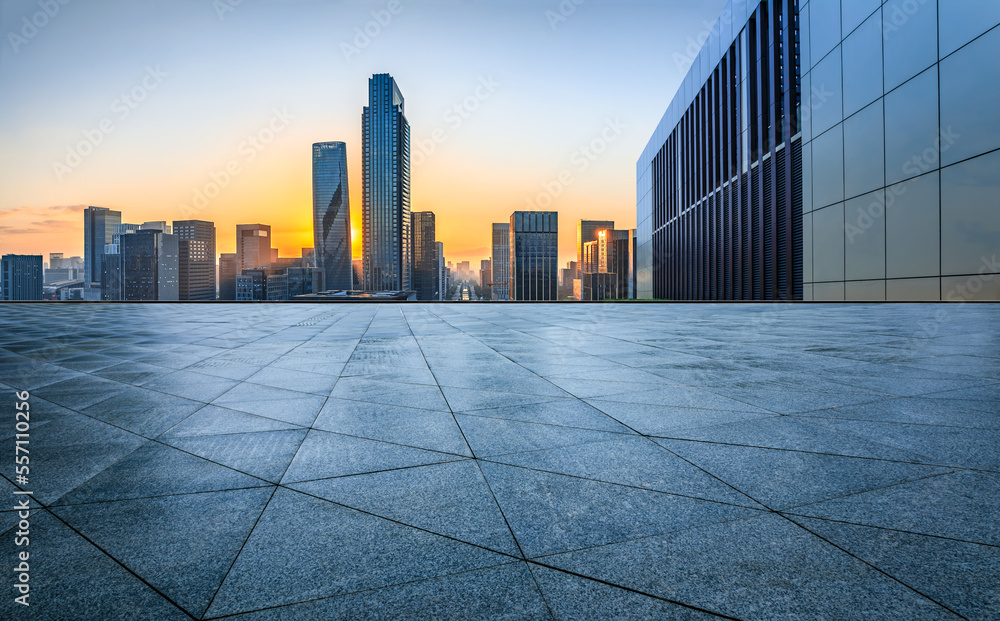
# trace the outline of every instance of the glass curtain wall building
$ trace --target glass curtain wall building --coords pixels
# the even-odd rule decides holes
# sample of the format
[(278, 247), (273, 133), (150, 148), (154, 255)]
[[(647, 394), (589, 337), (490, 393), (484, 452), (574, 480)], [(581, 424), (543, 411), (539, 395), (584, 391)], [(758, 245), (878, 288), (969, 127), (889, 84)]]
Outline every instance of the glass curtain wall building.
[(376, 74), (369, 81), (369, 105), (365, 107), (362, 115), (363, 169), (363, 257), (364, 289), (371, 291), (400, 291), (412, 289), (410, 191), (410, 127), (405, 116), (405, 101), (394, 79), (389, 74)]
[(558, 214), (554, 212), (525, 212), (519, 211), (513, 213), (510, 219), (510, 279), (509, 296), (511, 301), (554, 301), (558, 299)]
[(491, 298), (495, 301), (509, 301), (510, 261), (510, 223), (492, 223), (492, 253), (491, 257), (492, 273), (492, 281)]
[(731, 0), (711, 33), (637, 165), (638, 291), (640, 298), (679, 299), (935, 300), (1000, 299), (1000, 216), (1000, 116), (995, 112), (1000, 68), (993, 60), (1000, 54), (1000, 3), (990, 0), (807, 0)]
[(313, 201), (314, 251), (318, 264), (324, 274), (324, 289), (329, 290), (341, 290), (348, 291), (354, 288), (349, 192), (347, 165), (347, 148), (345, 142), (326, 142), (313, 144)]
[(412, 257), (413, 290), (415, 290), (419, 301), (434, 301), (440, 298), (440, 283), (438, 273), (439, 264), (435, 228), (435, 216), (433, 212), (412, 212), (412, 219), (411, 228), (413, 232)]

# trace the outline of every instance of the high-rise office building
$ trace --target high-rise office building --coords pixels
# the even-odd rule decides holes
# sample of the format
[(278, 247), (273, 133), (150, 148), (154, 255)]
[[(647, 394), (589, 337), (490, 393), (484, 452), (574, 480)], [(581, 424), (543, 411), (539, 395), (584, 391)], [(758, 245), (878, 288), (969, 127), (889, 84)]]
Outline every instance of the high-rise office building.
[(439, 294), (438, 300), (445, 300), (450, 286), (448, 279), (448, 271), (444, 254), (443, 242), (436, 242), (437, 250), (438, 262)]
[(90, 206), (84, 210), (84, 288), (99, 287), (101, 275), (101, 264), (105, 245), (113, 242), (114, 224), (121, 224), (121, 212), (99, 207)]
[(596, 301), (611, 299), (632, 299), (634, 295), (634, 286), (632, 282), (634, 271), (634, 230), (602, 230), (597, 233), (597, 241), (585, 243), (579, 288), (581, 300)]
[(413, 280), (412, 289), (416, 292), (418, 301), (430, 301), (437, 300), (439, 296), (440, 282), (438, 275), (438, 268), (437, 247), (435, 225), (435, 216), (433, 212), (411, 212), (411, 229), (413, 237), (412, 246), (412, 268)]
[(148, 229), (121, 236), (120, 242), (121, 272), (123, 301), (177, 301), (179, 297), (179, 241), (177, 236), (164, 233), (157, 229)]
[(0, 259), (0, 298), (4, 301), (37, 301), (42, 300), (43, 290), (43, 255), (23, 255), (7, 254)]
[(345, 142), (324, 142), (314, 144), (312, 148), (314, 248), (318, 263), (325, 273), (325, 288), (329, 290), (353, 290), (353, 275), (350, 206), (347, 164), (347, 150)]
[(558, 283), (558, 214), (554, 212), (537, 212), (517, 211), (512, 214), (510, 221), (510, 289), (509, 293), (511, 301), (557, 301)]
[(216, 230), (213, 222), (195, 220), (173, 221), (173, 234), (177, 236), (179, 252), (179, 301), (208, 301), (216, 299)]
[(241, 274), (236, 276), (236, 300), (241, 302), (252, 301), (284, 301), (289, 299), (289, 288), (288, 275), (285, 270), (266, 268), (245, 269)]
[(613, 221), (603, 221), (579, 220), (577, 228), (577, 256), (578, 272), (576, 277), (579, 278), (582, 273), (583, 253), (584, 244), (596, 241), (598, 232), (602, 230), (613, 230), (615, 225)]
[(218, 272), (219, 274), (219, 300), (232, 301), (237, 300), (236, 279), (240, 272), (238, 265), (237, 253), (224, 253), (220, 255)]
[(510, 300), (509, 293), (510, 267), (510, 223), (493, 223), (492, 228), (492, 300), (497, 301), (506, 301)]
[(166, 234), (172, 234), (173, 232), (170, 225), (165, 221), (148, 221), (139, 226), (139, 230), (158, 230)]
[(488, 300), (492, 299), (491, 282), (492, 284), (492, 265), (490, 259), (481, 260), (480, 273), (480, 284), (482, 291), (482, 296), (484, 300)]
[(270, 225), (254, 224), (237, 225), (236, 249), (238, 272), (247, 269), (265, 268), (271, 265), (272, 261), (271, 234), (271, 229)]
[(410, 127), (405, 116), (405, 101), (394, 79), (389, 74), (376, 74), (369, 81), (369, 105), (364, 108), (362, 118), (363, 136), (363, 269), (366, 289), (370, 291), (399, 291), (412, 289), (411, 280), (410, 181)]
[(1000, 244), (1000, 222), (995, 207), (1000, 201), (1000, 131), (995, 104), (1000, 76), (997, 64), (982, 61), (1000, 56), (1000, 3), (985, 0), (965, 2), (733, 0), (725, 9), (638, 162), (638, 297), (682, 299), (927, 300), (1000, 299), (1000, 269), (992, 258)]

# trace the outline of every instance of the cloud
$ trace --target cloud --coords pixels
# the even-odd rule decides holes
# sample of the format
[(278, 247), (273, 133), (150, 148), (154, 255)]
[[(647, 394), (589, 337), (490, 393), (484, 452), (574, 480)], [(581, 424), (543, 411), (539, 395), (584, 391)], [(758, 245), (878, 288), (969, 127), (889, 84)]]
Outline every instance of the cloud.
[(60, 214), (71, 214), (81, 212), (86, 208), (86, 205), (56, 205), (58, 206), (38, 207), (24, 206), (12, 208), (8, 208), (0, 209), (0, 218), (7, 218), (19, 214), (27, 214), (38, 217), (47, 218)]
[(47, 219), (47, 220), (31, 222), (32, 226), (51, 228), (60, 228), (62, 229), (79, 228), (78, 224), (75, 221)]

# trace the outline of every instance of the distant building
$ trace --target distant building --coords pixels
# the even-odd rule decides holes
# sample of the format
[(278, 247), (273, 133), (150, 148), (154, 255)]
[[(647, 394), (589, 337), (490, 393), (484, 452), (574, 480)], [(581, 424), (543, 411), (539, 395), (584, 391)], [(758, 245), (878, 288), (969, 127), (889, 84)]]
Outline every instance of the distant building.
[(510, 223), (493, 223), (492, 228), (492, 299), (496, 301), (506, 301), (510, 299), (509, 292), (510, 270)]
[(583, 249), (585, 243), (592, 242), (596, 242), (598, 238), (597, 233), (602, 230), (613, 230), (615, 225), (613, 221), (602, 221), (580, 220), (577, 227), (577, 258), (578, 270), (576, 278), (580, 278), (583, 272), (582, 268), (583, 264)]
[(84, 214), (84, 288), (99, 287), (101, 275), (101, 264), (105, 245), (113, 242), (114, 224), (121, 224), (121, 212), (99, 207), (92, 206), (85, 209)]
[(376, 74), (369, 81), (369, 105), (364, 108), (362, 117), (363, 161), (363, 266), (365, 289), (372, 291), (399, 291), (412, 289), (410, 194), (410, 127), (405, 115), (405, 100), (395, 80), (388, 74)]
[(237, 274), (243, 270), (269, 267), (272, 261), (271, 234), (271, 226), (258, 224), (237, 225), (236, 247), (237, 265)]
[(438, 263), (438, 276), (440, 285), (439, 290), (438, 300), (442, 301), (446, 299), (450, 285), (448, 277), (448, 270), (444, 254), (444, 247), (442, 242), (436, 242)]
[(219, 274), (219, 300), (232, 301), (236, 301), (236, 278), (239, 273), (237, 255), (234, 253), (224, 253), (220, 255), (218, 272)]
[(216, 229), (213, 222), (195, 220), (173, 221), (173, 232), (178, 237), (179, 257), (179, 301), (208, 301), (216, 299)]
[(433, 212), (411, 212), (411, 230), (413, 235), (412, 248), (412, 258), (413, 288), (417, 293), (417, 300), (422, 301), (432, 301), (438, 299), (440, 292), (440, 281), (438, 275), (438, 265), (435, 223), (435, 216)]
[(286, 269), (287, 283), (287, 291), (288, 299), (292, 299), (297, 296), (317, 293), (325, 290), (323, 286), (324, 275), (321, 269), (314, 267), (294, 267)]
[(303, 248), (301, 251), (301, 267), (318, 267), (315, 256), (315, 252), (314, 248)]
[(281, 301), (288, 300), (288, 277), (286, 271), (267, 268), (257, 268), (253, 269), (246, 269), (236, 277), (236, 301)]
[(139, 230), (158, 230), (166, 234), (172, 234), (173, 232), (170, 225), (168, 225), (166, 221), (148, 221), (139, 226)]
[(583, 258), (579, 290), (580, 300), (591, 301), (599, 301), (613, 299), (633, 299), (635, 292), (635, 230), (602, 230), (597, 233), (597, 241), (584, 243), (583, 248)]
[(78, 279), (82, 280), (84, 275), (83, 264), (83, 259), (78, 256), (69, 258), (65, 258), (63, 253), (50, 253), (47, 266), (43, 264), (44, 270), (44, 284), (47, 284)]
[(0, 281), (0, 298), (4, 301), (41, 301), (43, 294), (43, 255), (21, 255), (9, 254), (3, 256), (0, 262), (0, 270), (2, 274)]
[(313, 221), (315, 252), (319, 265), (324, 271), (326, 284), (329, 288), (348, 289), (353, 288), (351, 222), (347, 163), (347, 148), (345, 142), (324, 142), (314, 144), (312, 148), (313, 198)]
[(358, 290), (362, 288), (364, 280), (363, 273), (363, 259), (352, 259), (354, 283), (353, 289)]
[(120, 241), (121, 272), (123, 301), (177, 301), (179, 297), (179, 246), (177, 236), (150, 229), (122, 235)]
[(510, 219), (510, 255), (511, 272), (510, 300), (515, 301), (557, 301), (558, 279), (558, 214), (554, 212), (536, 212), (518, 211), (513, 213)]
[(483, 299), (488, 300), (492, 299), (491, 285), (492, 281), (492, 269), (491, 260), (487, 259), (481, 261), (480, 274), (480, 285), (482, 289), (482, 295)]

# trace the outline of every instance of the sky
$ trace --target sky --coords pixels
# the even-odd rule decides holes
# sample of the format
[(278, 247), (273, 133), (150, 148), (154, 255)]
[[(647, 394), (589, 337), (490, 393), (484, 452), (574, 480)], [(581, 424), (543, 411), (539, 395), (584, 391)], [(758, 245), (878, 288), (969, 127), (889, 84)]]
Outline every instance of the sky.
[(355, 254), (360, 256), (361, 176), (361, 112), (367, 101), (367, 82), (373, 73), (391, 73), (403, 93), (412, 134), (412, 210), (433, 212), (448, 261), (489, 259), (492, 222), (506, 222), (514, 210), (559, 211), (560, 264), (576, 258), (576, 222), (580, 219), (614, 220), (618, 229), (635, 227), (635, 163), (687, 71), (701, 37), (717, 19), (726, 0), (171, 0), (2, 0), (0, 10), (0, 253), (83, 255), (82, 209), (90, 204), (123, 211), (123, 222), (198, 219), (216, 222), (219, 252), (234, 252), (236, 223), (268, 223), (281, 256), (295, 256), (312, 244), (311, 144), (324, 141), (346, 141)]

